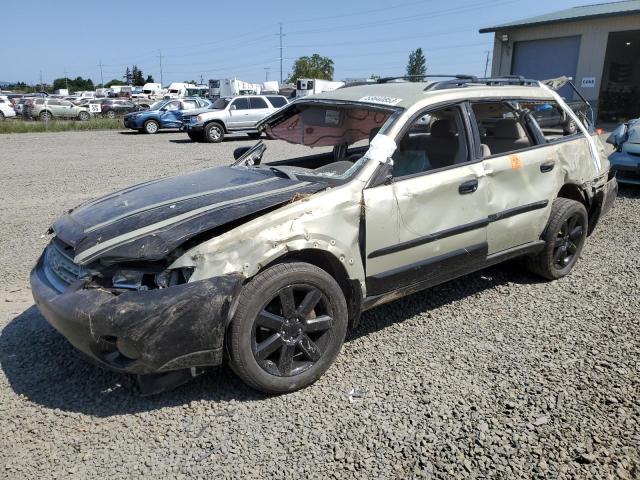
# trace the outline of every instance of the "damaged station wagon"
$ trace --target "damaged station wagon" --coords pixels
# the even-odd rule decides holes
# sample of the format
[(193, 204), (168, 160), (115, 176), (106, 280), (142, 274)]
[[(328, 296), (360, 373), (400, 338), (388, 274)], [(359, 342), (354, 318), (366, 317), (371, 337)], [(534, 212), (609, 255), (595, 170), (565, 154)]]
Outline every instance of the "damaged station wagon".
[[(144, 392), (151, 393), (176, 385), (227, 359), (233, 370), (251, 387), (270, 393), (290, 392), (312, 384), (326, 371), (338, 355), (348, 330), (357, 325), (364, 310), (514, 257), (523, 257), (530, 270), (550, 280), (569, 274), (580, 255), (587, 237), (614, 200), (618, 188), (600, 140), (551, 88), (541, 82), (519, 78), (483, 78), (458, 76), (415, 82), (388, 82), (344, 88), (296, 100), (263, 120), (257, 127), (271, 138), (313, 148), (313, 154), (262, 162), (267, 146), (261, 142), (233, 154), (237, 158), (227, 166), (151, 181), (93, 200), (69, 211), (52, 225), (52, 239), (31, 273), (32, 292), (42, 315), (78, 349), (104, 367), (137, 375)], [(540, 129), (534, 114), (540, 105), (552, 105), (579, 127), (573, 132)]]

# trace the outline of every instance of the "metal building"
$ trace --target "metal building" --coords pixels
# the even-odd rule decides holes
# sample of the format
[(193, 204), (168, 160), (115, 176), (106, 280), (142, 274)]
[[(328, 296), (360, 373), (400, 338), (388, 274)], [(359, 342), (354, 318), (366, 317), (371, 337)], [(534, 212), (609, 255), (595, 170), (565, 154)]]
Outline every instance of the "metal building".
[[(492, 68), (492, 75), (522, 75), (528, 78), (541, 79), (552, 78), (564, 75), (572, 77), (581, 94), (592, 104), (600, 122), (615, 122), (640, 116), (640, 0), (631, 0), (577, 7), (482, 29), (480, 33), (495, 32)], [(573, 93), (566, 87), (560, 93), (572, 100)]]

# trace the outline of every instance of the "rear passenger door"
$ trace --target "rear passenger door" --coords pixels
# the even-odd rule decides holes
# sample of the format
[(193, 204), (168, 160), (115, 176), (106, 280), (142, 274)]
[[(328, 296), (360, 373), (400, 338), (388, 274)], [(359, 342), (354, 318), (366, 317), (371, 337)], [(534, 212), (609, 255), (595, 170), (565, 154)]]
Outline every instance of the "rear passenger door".
[(249, 128), (252, 124), (250, 117), (250, 110), (249, 99), (245, 97), (238, 97), (240, 98), (235, 98), (229, 106), (229, 119), (227, 123), (227, 126), (233, 129), (242, 129)]
[(489, 101), (472, 103), (472, 109), (478, 129), (477, 133), (481, 143), (480, 156), (488, 179), (487, 198), (489, 213), (489, 222), (487, 233), (489, 255), (527, 244), (539, 240), (549, 217), (551, 202), (561, 187), (561, 172), (557, 165), (556, 148), (547, 144), (531, 114), (526, 114), (521, 102)]
[(457, 105), (418, 113), (409, 123), (409, 128), (396, 139), (397, 149), (393, 156), (393, 177), (386, 182), (364, 190), (366, 277), (367, 295), (374, 296), (405, 288), (425, 288), (483, 267), (487, 254), (487, 183), (481, 163), (472, 153), (467, 110)]
[(249, 97), (250, 107), (250, 112), (249, 119), (251, 123), (251, 126), (255, 126), (255, 124), (270, 113), (270, 110), (268, 105), (264, 98), (258, 97)]

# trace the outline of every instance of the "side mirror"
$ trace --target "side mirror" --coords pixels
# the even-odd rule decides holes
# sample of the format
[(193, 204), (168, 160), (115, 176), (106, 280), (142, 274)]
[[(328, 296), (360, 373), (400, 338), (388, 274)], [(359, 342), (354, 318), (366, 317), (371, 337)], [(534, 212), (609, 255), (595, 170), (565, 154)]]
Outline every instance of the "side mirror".
[(250, 146), (242, 146), (244, 147), (239, 147), (234, 150), (233, 153), (234, 160), (237, 160), (242, 156), (249, 150), (253, 147)]
[(237, 109), (236, 105), (231, 105), (230, 107), (230, 111), (231, 109), (232, 111)]

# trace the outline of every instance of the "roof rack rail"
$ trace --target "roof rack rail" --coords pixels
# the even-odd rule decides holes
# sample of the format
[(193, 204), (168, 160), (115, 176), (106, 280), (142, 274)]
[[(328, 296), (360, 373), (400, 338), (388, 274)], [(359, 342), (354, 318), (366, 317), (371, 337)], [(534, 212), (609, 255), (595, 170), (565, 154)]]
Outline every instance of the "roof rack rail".
[(539, 85), (539, 81), (532, 79), (528, 79), (520, 75), (504, 75), (506, 76), (481, 78), (473, 77), (473, 79), (459, 78), (452, 80), (447, 80), (439, 82), (435, 82), (427, 86), (424, 90), (437, 90), (466, 87), (470, 85), (501, 86), (510, 85), (533, 86)]
[(462, 74), (426, 74), (424, 75), (409, 75), (386, 77), (382, 77), (377, 80), (378, 83), (387, 83), (394, 80), (408, 80), (415, 79), (438, 78), (453, 78), (457, 79), (474, 80), (478, 78), (472, 75)]

